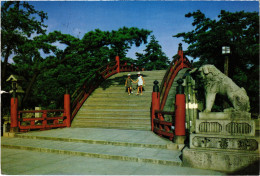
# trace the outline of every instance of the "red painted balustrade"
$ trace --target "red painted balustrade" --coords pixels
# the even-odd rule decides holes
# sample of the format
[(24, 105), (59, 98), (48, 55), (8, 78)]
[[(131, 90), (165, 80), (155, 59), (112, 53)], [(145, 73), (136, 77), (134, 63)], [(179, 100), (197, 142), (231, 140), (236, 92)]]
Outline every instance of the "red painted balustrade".
[[(191, 64), (187, 58), (183, 55), (181, 44), (180, 44), (177, 57), (170, 63), (170, 65), (166, 71), (165, 75), (161, 83), (160, 89), (158, 93), (157, 94), (161, 97), (159, 98), (153, 98), (156, 97), (152, 95), (151, 118), (151, 130), (153, 131), (160, 136), (166, 137), (170, 139), (171, 140), (173, 140), (175, 134), (176, 135), (185, 135), (185, 98), (184, 94), (178, 94), (182, 97), (184, 96), (184, 110), (183, 107), (183, 97), (180, 102), (179, 98), (176, 99), (175, 107), (176, 111), (174, 112), (169, 112), (163, 111), (169, 92), (174, 80), (177, 76), (178, 72), (184, 68), (191, 68)], [(171, 122), (165, 121), (164, 115), (170, 115), (172, 116), (172, 120)], [(153, 94), (155, 93), (157, 92), (153, 92)]]
[[(64, 112), (64, 110), (28, 110), (26, 111), (18, 111), (18, 125), (20, 132), (23, 132), (28, 131), (34, 129), (39, 129), (44, 130), (54, 128), (62, 127), (66, 127), (69, 122), (68, 123), (67, 117)], [(35, 117), (35, 113), (39, 113), (41, 117)], [(26, 116), (27, 113), (28, 115), (29, 113), (30, 117)]]

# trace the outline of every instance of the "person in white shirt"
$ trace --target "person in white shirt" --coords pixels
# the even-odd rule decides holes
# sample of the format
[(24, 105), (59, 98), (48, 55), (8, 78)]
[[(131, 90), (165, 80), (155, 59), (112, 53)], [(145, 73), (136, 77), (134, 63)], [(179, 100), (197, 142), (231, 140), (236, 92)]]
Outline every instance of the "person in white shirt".
[(141, 94), (142, 96), (142, 88), (144, 84), (145, 86), (145, 82), (143, 78), (140, 73), (141, 72), (136, 73), (138, 74), (138, 77), (136, 81), (133, 82), (138, 84), (137, 94), (135, 95), (139, 95), (139, 92), (141, 92), (140, 96)]

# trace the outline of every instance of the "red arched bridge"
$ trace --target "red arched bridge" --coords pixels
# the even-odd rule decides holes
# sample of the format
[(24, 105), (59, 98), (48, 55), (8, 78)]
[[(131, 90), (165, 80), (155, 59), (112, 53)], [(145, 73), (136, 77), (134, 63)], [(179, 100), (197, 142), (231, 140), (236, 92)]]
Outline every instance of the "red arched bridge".
[[(112, 76), (121, 72), (132, 72), (139, 71), (139, 68), (132, 64), (131, 65), (125, 62), (120, 62), (119, 58), (117, 55), (115, 60), (100, 68), (94, 74), (89, 76), (83, 84), (83, 85), (76, 90), (71, 97), (67, 92), (64, 96), (64, 109), (56, 110), (38, 110), (26, 111), (18, 110), (18, 102), (17, 98), (11, 98), (11, 131), (18, 132), (16, 131), (24, 132), (35, 129), (43, 130), (47, 129), (63, 127), (70, 127), (73, 120), (85, 102), (93, 92), (95, 90), (106, 80)], [(175, 92), (176, 96), (176, 102), (170, 102), (169, 97), (173, 84), (177, 82), (177, 79), (180, 72), (192, 67), (189, 61), (183, 54), (182, 48), (180, 43), (177, 56), (171, 63), (165, 74), (160, 87), (155, 83), (152, 94), (151, 111), (151, 118), (150, 120), (151, 130), (161, 136), (169, 137), (172, 140), (174, 136), (181, 136), (185, 135), (185, 96), (183, 91), (181, 91), (181, 82), (179, 83), (179, 87), (177, 87), (180, 91)], [(175, 104), (174, 110), (167, 110), (167, 100), (171, 104)], [(166, 115), (173, 118), (170, 120), (165, 120)], [(25, 118), (26, 114), (30, 116)], [(38, 116), (37, 114), (42, 114)]]

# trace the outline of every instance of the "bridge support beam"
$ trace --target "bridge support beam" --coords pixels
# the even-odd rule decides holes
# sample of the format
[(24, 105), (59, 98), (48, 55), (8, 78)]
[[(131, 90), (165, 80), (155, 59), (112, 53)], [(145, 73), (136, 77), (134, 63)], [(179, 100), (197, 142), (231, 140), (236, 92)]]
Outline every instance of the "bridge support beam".
[(183, 87), (181, 84), (184, 82), (182, 81), (184, 80), (180, 79), (176, 82), (179, 84), (177, 88), (176, 96), (175, 111), (175, 131), (174, 142), (178, 144), (184, 144), (185, 138), (186, 140), (185, 131), (185, 96)]

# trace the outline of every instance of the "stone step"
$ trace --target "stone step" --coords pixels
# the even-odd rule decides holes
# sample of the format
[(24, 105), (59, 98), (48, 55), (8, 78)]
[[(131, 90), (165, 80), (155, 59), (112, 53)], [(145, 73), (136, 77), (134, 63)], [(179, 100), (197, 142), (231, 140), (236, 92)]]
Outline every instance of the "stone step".
[(177, 144), (173, 143), (172, 142), (161, 137), (150, 131), (130, 130), (109, 129), (91, 128), (58, 128), (54, 129), (42, 131), (31, 131), (27, 133), (15, 133), (15, 137), (35, 139), (41, 139), (61, 141), (89, 143), (89, 142), (95, 144), (117, 145), (124, 146), (134, 146), (139, 147), (158, 148), (174, 150), (182, 150), (183, 145), (176, 147)]
[(144, 114), (135, 115), (137, 114), (114, 114), (110, 113), (112, 114), (98, 113), (100, 114), (94, 113), (79, 113), (77, 118), (96, 118), (111, 119), (109, 118), (114, 119), (112, 118), (116, 119), (120, 118), (127, 119), (150, 119), (150, 116), (148, 114), (142, 115)]
[(76, 123), (80, 122), (85, 123), (97, 123), (104, 124), (102, 123), (111, 124), (122, 124), (120, 123), (129, 124), (140, 124), (140, 123), (145, 125), (150, 124), (150, 119), (138, 118), (140, 119), (136, 118), (133, 119), (129, 118), (125, 118), (127, 119), (121, 118), (107, 118), (109, 117), (103, 118), (94, 118), (88, 117), (90, 118), (77, 118), (75, 122)]
[[(133, 100), (133, 98), (137, 100), (138, 101), (149, 97), (150, 99), (151, 97), (151, 92), (149, 92), (143, 91), (143, 95), (140, 95), (132, 94), (129, 96), (127, 92), (110, 93), (109, 94), (103, 93), (94, 93), (89, 97), (98, 98), (102, 98), (111, 97), (120, 99), (123, 98), (130, 98), (128, 99), (132, 98)], [(139, 100), (135, 98), (137, 98), (138, 96)], [(135, 92), (136, 94), (136, 91)]]
[(93, 109), (104, 109), (102, 110), (111, 109), (119, 110), (126, 109), (133, 110), (133, 111), (141, 109), (141, 110), (145, 108), (146, 109), (150, 107), (149, 104), (141, 106), (139, 106), (134, 104), (130, 105), (126, 105), (122, 104), (121, 106), (116, 104), (103, 105), (89, 104), (84, 104), (82, 108)]
[(103, 121), (94, 121), (90, 122), (86, 121), (82, 121), (77, 119), (71, 126), (74, 128), (104, 128), (121, 129), (138, 130), (150, 130), (151, 128), (150, 122), (143, 123), (143, 122), (140, 123), (136, 122), (132, 121), (134, 122), (125, 123), (127, 122), (111, 122), (111, 123), (101, 120)]
[(134, 126), (117, 126), (119, 125), (115, 126), (102, 126), (98, 125), (94, 126), (95, 125), (89, 126), (85, 124), (78, 124), (80, 125), (75, 125), (71, 127), (74, 128), (91, 128), (95, 129), (93, 128), (108, 129), (112, 129), (125, 130), (129, 130), (136, 131), (134, 130), (144, 131), (148, 131), (152, 128), (148, 126), (140, 126), (142, 127), (137, 126), (133, 127)]
[[(129, 103), (132, 102), (139, 102), (141, 101), (137, 101), (135, 100), (140, 100), (140, 99), (144, 102), (151, 101), (151, 95), (150, 97), (148, 96), (142, 96), (134, 94), (132, 94), (129, 96), (126, 92), (127, 96), (124, 96), (120, 97), (120, 99), (116, 97), (99, 97), (91, 96), (87, 99), (86, 103), (91, 102), (111, 102), (111, 101), (116, 103), (119, 102)], [(144, 92), (143, 93), (144, 95)]]
[[(118, 106), (122, 105), (131, 107), (142, 106), (151, 106), (149, 105), (148, 105), (146, 101), (137, 101), (133, 99), (132, 99), (128, 101), (118, 100), (119, 99), (111, 101), (108, 99), (103, 100), (101, 99), (97, 100), (95, 99), (89, 100), (91, 99), (87, 100), (85, 104), (84, 105), (84, 106), (88, 105), (99, 106), (97, 105), (106, 106)], [(150, 100), (149, 98), (148, 100)]]
[(159, 149), (140, 147), (131, 147), (111, 145), (92, 144), (79, 142), (68, 142), (51, 140), (35, 139), (8, 138), (1, 138), (2, 143), (1, 144), (3, 148), (18, 149), (36, 151), (50, 153), (55, 153), (71, 155), (76, 156), (82, 156), (96, 158), (111, 159), (125, 161), (131, 161), (149, 163), (168, 165), (175, 166), (180, 166), (183, 164), (179, 158), (181, 151), (176, 151), (164, 149)]
[(150, 111), (136, 111), (133, 113), (128, 113), (131, 112), (126, 110), (124, 111), (101, 111), (93, 110), (83, 109), (82, 107), (78, 113), (79, 116), (89, 115), (98, 116), (114, 116), (112, 117), (123, 116), (121, 117), (128, 116), (130, 117), (135, 116), (150, 116)]

